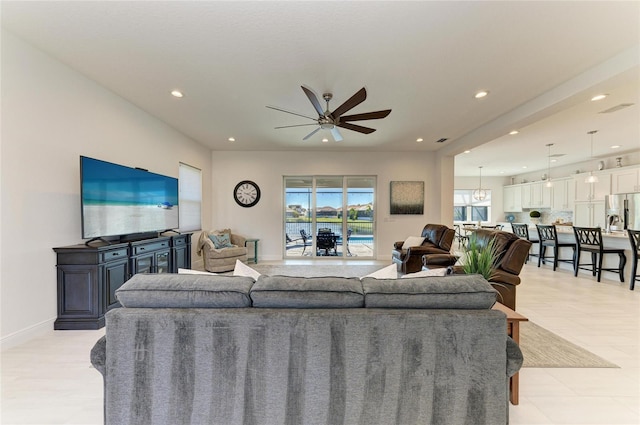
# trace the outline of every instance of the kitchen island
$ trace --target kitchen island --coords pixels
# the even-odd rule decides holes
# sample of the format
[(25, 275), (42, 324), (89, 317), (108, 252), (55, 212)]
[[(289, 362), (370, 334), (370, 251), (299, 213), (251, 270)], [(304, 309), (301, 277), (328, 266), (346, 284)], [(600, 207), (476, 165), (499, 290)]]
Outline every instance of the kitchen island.
[[(618, 248), (623, 249), (627, 260), (624, 270), (624, 281), (627, 286), (630, 281), (632, 259), (635, 254), (631, 249), (630, 242), (626, 231), (615, 231), (607, 233), (602, 232), (604, 248)], [(572, 225), (556, 225), (556, 230), (559, 242), (575, 242), (575, 237)], [(616, 255), (605, 255), (603, 261), (603, 267), (610, 268), (617, 268), (620, 258)], [(602, 271), (602, 279), (611, 280), (620, 283), (619, 274), (607, 271)], [(560, 258), (572, 258), (572, 252), (571, 248), (560, 248)], [(573, 265), (566, 262), (558, 262), (558, 268), (573, 271)], [(529, 227), (529, 234), (532, 239), (538, 239), (537, 228), (533, 225)], [(589, 262), (589, 254), (582, 252), (582, 263)], [(539, 244), (535, 243), (532, 247), (532, 253), (539, 254)], [(588, 270), (579, 269), (579, 274), (584, 275), (591, 274)], [(552, 254), (553, 250), (548, 248), (546, 256)], [(537, 261), (536, 256), (530, 261)], [(549, 265), (549, 259), (546, 264)]]

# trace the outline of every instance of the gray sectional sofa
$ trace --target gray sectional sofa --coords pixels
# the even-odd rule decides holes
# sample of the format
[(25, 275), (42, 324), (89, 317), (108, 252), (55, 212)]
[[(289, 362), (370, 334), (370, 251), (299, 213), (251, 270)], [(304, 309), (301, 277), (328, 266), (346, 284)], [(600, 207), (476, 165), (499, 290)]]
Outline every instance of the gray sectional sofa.
[(158, 274), (135, 275), (116, 292), (123, 308), (113, 309), (106, 314), (106, 335), (92, 348), (91, 361), (104, 376), (105, 424), (191, 424), (322, 425), (501, 424), (508, 423), (508, 378), (520, 369), (523, 357), (517, 345), (506, 336), (506, 315), (492, 308), (497, 293), (481, 276), (471, 275), (402, 279), (260, 276), (256, 282), (250, 277)]

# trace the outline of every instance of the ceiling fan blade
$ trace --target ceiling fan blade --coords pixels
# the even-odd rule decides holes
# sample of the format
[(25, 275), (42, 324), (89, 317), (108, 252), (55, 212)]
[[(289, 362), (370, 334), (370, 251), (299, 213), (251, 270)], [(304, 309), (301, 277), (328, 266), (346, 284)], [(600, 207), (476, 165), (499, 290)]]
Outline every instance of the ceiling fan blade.
[(314, 92), (307, 88), (303, 86), (301, 86), (301, 87), (309, 99), (320, 116), (324, 116), (324, 111), (317, 97)]
[(274, 129), (290, 128), (293, 127), (307, 126), (314, 125), (318, 125), (317, 123), (314, 123), (310, 124), (304, 124), (296, 125), (282, 126), (274, 127)]
[(322, 128), (320, 127), (319, 127), (313, 131), (303, 138), (303, 140), (307, 140), (308, 139), (316, 133)]
[(333, 127), (335, 128), (331, 129), (331, 133), (335, 141), (338, 142), (343, 141), (343, 138), (337, 127)]
[(370, 128), (353, 124), (340, 122), (337, 126), (343, 128), (347, 129), (366, 134), (369, 134), (377, 130)]
[(265, 106), (268, 108), (291, 114), (299, 116), (310, 119), (316, 121), (319, 119), (317, 118), (315, 118), (304, 115), (286, 110), (279, 108), (271, 106)]
[(390, 114), (391, 110), (384, 110), (372, 112), (342, 116), (340, 117), (340, 121), (357, 121), (364, 120), (381, 119), (386, 117)]
[(350, 98), (332, 112), (331, 116), (335, 119), (339, 117), (344, 113), (361, 103), (366, 99), (366, 91), (364, 87), (363, 87)]

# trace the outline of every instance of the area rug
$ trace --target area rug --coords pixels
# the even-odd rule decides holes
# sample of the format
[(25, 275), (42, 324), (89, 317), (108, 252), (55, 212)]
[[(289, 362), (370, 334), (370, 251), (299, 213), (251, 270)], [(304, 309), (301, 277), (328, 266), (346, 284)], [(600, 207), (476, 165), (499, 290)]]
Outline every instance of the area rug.
[(620, 367), (578, 346), (555, 334), (529, 321), (520, 323), (520, 347), (523, 353), (524, 359), (523, 367), (538, 368), (617, 368)]

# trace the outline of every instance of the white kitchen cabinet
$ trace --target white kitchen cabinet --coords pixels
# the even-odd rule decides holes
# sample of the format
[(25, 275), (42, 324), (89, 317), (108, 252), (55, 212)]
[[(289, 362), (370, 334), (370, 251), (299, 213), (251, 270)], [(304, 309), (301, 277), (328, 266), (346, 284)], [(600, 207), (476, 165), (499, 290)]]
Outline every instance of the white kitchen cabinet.
[(602, 200), (597, 202), (576, 202), (574, 209), (573, 225), (580, 227), (605, 227), (606, 216), (604, 203)]
[(635, 166), (612, 170), (611, 173), (611, 194), (640, 192), (640, 167)]
[(551, 189), (552, 196), (551, 197), (551, 209), (557, 211), (571, 211), (574, 209), (575, 191), (575, 182), (573, 178), (565, 178), (561, 179), (552, 180), (553, 185)]
[(530, 208), (532, 207), (531, 202), (532, 198), (531, 193), (531, 185), (532, 184), (529, 183), (521, 185), (522, 195), (521, 193), (522, 199), (522, 208)]
[(515, 185), (513, 186), (505, 186), (503, 189), (503, 210), (506, 212), (522, 212), (522, 185)]
[(585, 173), (577, 174), (573, 177), (576, 185), (576, 195), (575, 200), (576, 202), (583, 201), (604, 201), (605, 196), (611, 194), (611, 173), (608, 171), (606, 172), (593, 173), (598, 178), (598, 182), (592, 183), (586, 183), (585, 181), (589, 174), (590, 173)]
[(546, 182), (538, 182), (530, 184), (531, 200), (531, 204), (530, 204), (532, 208), (550, 208), (551, 204), (551, 189), (546, 186)]

